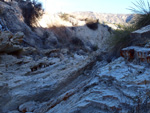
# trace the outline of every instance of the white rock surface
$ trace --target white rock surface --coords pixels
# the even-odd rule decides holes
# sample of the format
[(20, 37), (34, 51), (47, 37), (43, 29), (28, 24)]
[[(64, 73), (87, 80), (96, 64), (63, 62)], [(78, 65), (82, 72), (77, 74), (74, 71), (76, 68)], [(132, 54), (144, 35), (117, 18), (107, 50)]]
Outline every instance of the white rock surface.
[(80, 56), (74, 55), (77, 57), (74, 57), (68, 56), (62, 59), (61, 60), (58, 56), (57, 58), (52, 57), (50, 58), (44, 57), (36, 61), (31, 57), (33, 56), (23, 56), (22, 58), (18, 58), (14, 56), (5, 54), (7, 55), (1, 55), (0, 72), (0, 88), (1, 86), (0, 93), (0, 99), (2, 103), (0, 103), (0, 111), (3, 112), (8, 112), (8, 110), (13, 110), (17, 109), (18, 105), (20, 111), (24, 111), (25, 110), (29, 112), (33, 111), (32, 107), (33, 108), (35, 109), (34, 105), (31, 105), (35, 103), (28, 102), (31, 101), (39, 102), (37, 101), (43, 102), (50, 99), (51, 98), (55, 95), (55, 92), (59, 92), (65, 88), (67, 84), (70, 84), (70, 81), (75, 79), (76, 78), (82, 73), (85, 68), (90, 66), (91, 63), (95, 61), (95, 60), (94, 56)]
[[(119, 58), (117, 59), (111, 63), (98, 69), (98, 70), (93, 77), (88, 80), (87, 81), (82, 81), (77, 87), (75, 87), (69, 91), (73, 90), (75, 92), (69, 95), (72, 95), (67, 97), (69, 98), (65, 100), (62, 99), (60, 102), (59, 96), (56, 100), (56, 104), (53, 105), (55, 106), (49, 106), (47, 107), (48, 109), (46, 113), (55, 113), (53, 112), (62, 113), (92, 113), (90, 112), (99, 113), (99, 112), (106, 113), (110, 113), (114, 112), (125, 113), (133, 111), (136, 112), (148, 112), (148, 107), (150, 102), (149, 97), (149, 90), (150, 78), (149, 74), (150, 72), (148, 68), (143, 66), (137, 65), (135, 65), (131, 63), (126, 63), (124, 59), (123, 58)], [(45, 106), (50, 104), (50, 102), (54, 102), (51, 99)], [(83, 84), (85, 82), (84, 86)]]

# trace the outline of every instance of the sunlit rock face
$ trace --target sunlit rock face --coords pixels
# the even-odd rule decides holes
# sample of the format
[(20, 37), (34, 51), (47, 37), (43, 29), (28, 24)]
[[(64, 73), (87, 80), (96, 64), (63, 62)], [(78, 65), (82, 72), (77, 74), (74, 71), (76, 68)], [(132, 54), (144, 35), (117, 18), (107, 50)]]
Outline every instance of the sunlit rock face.
[(39, 36), (43, 36), (46, 30), (46, 32), (50, 35), (52, 31), (54, 33), (53, 37), (47, 36), (49, 37), (45, 39), (44, 38), (45, 42), (49, 42), (52, 38), (52, 41), (54, 38), (59, 41), (57, 45), (61, 45), (59, 42), (63, 42), (66, 44), (70, 44), (74, 38), (79, 39), (80, 39), (83, 44), (86, 48), (90, 48), (95, 47), (100, 48), (102, 47), (102, 43), (110, 36), (111, 32), (111, 29), (109, 32), (109, 27), (99, 24), (97, 19), (95, 18), (80, 18), (76, 17), (76, 15), (64, 13), (53, 14), (45, 13), (41, 19), (39, 20), (38, 25), (35, 31), (36, 31)]

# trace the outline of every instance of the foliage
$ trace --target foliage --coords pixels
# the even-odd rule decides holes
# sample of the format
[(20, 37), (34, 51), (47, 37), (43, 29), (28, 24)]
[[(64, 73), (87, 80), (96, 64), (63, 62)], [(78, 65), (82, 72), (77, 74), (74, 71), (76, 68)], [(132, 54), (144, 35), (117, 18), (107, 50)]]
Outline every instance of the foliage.
[(125, 27), (125, 25), (119, 24), (114, 24), (120, 29), (124, 29)]
[(41, 3), (40, 3), (35, 0), (31, 1), (32, 0), (25, 0), (27, 1), (20, 0), (19, 3), (20, 8), (22, 9), (22, 13), (25, 20), (25, 22), (28, 26), (32, 27), (33, 24), (36, 24), (37, 20), (42, 16), (43, 12)]
[(68, 21), (69, 17), (69, 14), (65, 13), (60, 13), (59, 15), (61, 16), (59, 17), (66, 21)]
[(132, 11), (132, 12), (137, 14), (137, 16), (135, 20), (135, 25), (136, 29), (138, 29), (147, 25), (150, 25), (150, 4), (147, 0), (147, 2), (142, 1), (144, 0), (140, 0), (134, 3), (132, 1), (133, 7), (131, 7), (128, 9)]
[(116, 54), (113, 56), (117, 56), (117, 58), (120, 54), (120, 50), (125, 47), (130, 46), (132, 43), (132, 38), (130, 37), (130, 33), (134, 31), (136, 29), (132, 26), (125, 26), (123, 27), (122, 25), (122, 29), (118, 29), (114, 31), (110, 38), (107, 40), (107, 45), (108, 43), (110, 51), (112, 54)]
[(66, 21), (69, 21), (69, 17), (75, 18), (75, 16), (65, 13), (60, 12), (59, 14), (60, 18)]
[(86, 19), (86, 24), (88, 28), (93, 30), (97, 30), (98, 28), (99, 21), (98, 20)]

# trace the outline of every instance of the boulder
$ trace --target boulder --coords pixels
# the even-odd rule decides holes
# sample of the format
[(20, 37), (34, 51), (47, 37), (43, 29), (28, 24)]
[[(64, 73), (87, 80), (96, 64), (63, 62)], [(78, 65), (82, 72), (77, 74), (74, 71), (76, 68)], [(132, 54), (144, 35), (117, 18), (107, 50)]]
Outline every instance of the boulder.
[(146, 63), (150, 63), (150, 48), (141, 47), (135, 46), (129, 46), (131, 47), (124, 48), (122, 49), (120, 55), (126, 59), (131, 60), (136, 59), (136, 61), (145, 62)]
[(23, 41), (24, 33), (22, 32), (19, 32), (15, 33), (15, 34), (10, 40), (12, 43), (17, 44), (21, 44)]
[(140, 29), (135, 31), (130, 34), (131, 38), (133, 38), (134, 43), (140, 43), (138, 44), (144, 43), (145, 44), (149, 39), (150, 41), (150, 25), (149, 25), (147, 26), (146, 26)]
[(23, 39), (23, 35), (24, 37), (23, 33), (21, 36), (21, 31), (19, 34), (19, 32), (14, 35), (9, 31), (3, 31), (5, 32), (1, 32), (0, 35), (0, 52), (9, 53), (13, 52), (22, 51), (22, 47), (19, 45), (17, 44), (20, 44)]

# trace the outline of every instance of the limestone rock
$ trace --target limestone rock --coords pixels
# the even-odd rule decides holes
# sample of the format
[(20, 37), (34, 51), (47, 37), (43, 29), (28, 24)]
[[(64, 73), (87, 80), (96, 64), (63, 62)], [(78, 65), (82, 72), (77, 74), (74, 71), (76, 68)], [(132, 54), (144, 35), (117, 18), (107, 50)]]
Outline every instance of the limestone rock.
[[(7, 27), (0, 18), (0, 31), (9, 31)], [(1, 10), (0, 13), (2, 13)]]
[(138, 43), (138, 45), (142, 45), (145, 44), (143, 45), (147, 44), (148, 41), (149, 43), (150, 37), (150, 25), (149, 25), (147, 26), (146, 26), (142, 28), (131, 33), (131, 35), (130, 35), (133, 40), (133, 43), (137, 45)]
[(17, 44), (21, 44), (23, 41), (24, 33), (22, 32), (18, 32), (15, 34), (14, 35), (10, 40), (12, 43)]
[(150, 57), (149, 59), (150, 53), (150, 48), (147, 48), (135, 46), (129, 46), (131, 47), (123, 48), (121, 51), (121, 56), (127, 59), (127, 60), (131, 60), (135, 59), (137, 63), (138, 61), (139, 63), (139, 61), (144, 63), (144, 62), (149, 64), (150, 62)]
[[(29, 107), (30, 105), (26, 107), (25, 106), (29, 104), (25, 102), (33, 101), (38, 102), (36, 101), (40, 101), (42, 102), (49, 99), (53, 97), (55, 90), (61, 90), (63, 85), (62, 83), (70, 84), (69, 83), (69, 81), (79, 76), (82, 72), (84, 70), (92, 64), (95, 60), (95, 58), (91, 55), (90, 57), (86, 56), (77, 56), (80, 58), (69, 56), (67, 56), (60, 60), (60, 58), (48, 57), (39, 58), (35, 60), (33, 59), (31, 55), (27, 56), (23, 56), (20, 58), (16, 58), (15, 56), (9, 55), (5, 54), (7, 55), (1, 55), (1, 60), (0, 64), (1, 70), (3, 74), (1, 75), (0, 73), (0, 78), (1, 83), (5, 84), (8, 83), (7, 87), (8, 91), (9, 92), (3, 91), (5, 96), (9, 99), (7, 101), (2, 100), (4, 99), (6, 100), (2, 95), (3, 98), (0, 97), (1, 100), (5, 102), (1, 107), (0, 106), (2, 112), (7, 112), (12, 110), (16, 110), (19, 105), (20, 110), (24, 110), (24, 108), (28, 109), (30, 111)], [(67, 93), (65, 97), (66, 98), (68, 98)], [(10, 100), (8, 97), (12, 98)], [(40, 106), (44, 105), (42, 103)], [(22, 105), (22, 103), (25, 103), (25, 104)], [(8, 96), (6, 94), (7, 92)], [(70, 97), (70, 92), (69, 95)]]
[(0, 42), (1, 40), (0, 48), (0, 52), (10, 53), (13, 52), (22, 51), (22, 47), (19, 45), (14, 44), (14, 40), (17, 41), (15, 42), (19, 44), (20, 43), (19, 40), (22, 40), (22, 37), (19, 37), (15, 39), (13, 38), (13, 34), (12, 33), (8, 31), (3, 31), (5, 32), (1, 32), (0, 35)]
[(140, 38), (150, 38), (150, 25), (146, 26), (142, 28), (131, 33), (131, 37)]
[[(55, 100), (52, 99), (48, 102), (44, 104), (44, 105), (42, 109), (46, 108), (44, 112), (51, 113), (57, 112), (58, 113), (67, 113), (65, 112), (72, 113), (86, 113), (90, 112), (99, 113), (99, 112), (106, 113), (112, 113), (112, 111), (119, 112), (119, 113), (124, 112), (129, 112), (133, 111), (138, 112), (138, 111), (143, 112), (148, 112), (149, 110), (148, 105), (146, 108), (145, 104), (150, 102), (147, 98), (148, 95), (146, 95), (148, 91), (147, 92), (150, 81), (149, 83), (149, 78), (150, 77), (146, 76), (149, 72), (145, 66), (141, 66), (132, 64), (126, 64), (124, 58), (119, 58), (114, 61), (104, 66), (104, 65), (97, 70), (94, 77), (88, 81), (83, 81), (75, 87), (69, 91), (61, 95)], [(38, 113), (41, 113), (40, 109)], [(39, 110), (35, 110), (36, 112)], [(137, 106), (139, 105), (140, 107)]]
[[(18, 3), (14, 1), (9, 3), (9, 4), (5, 3), (0, 1), (0, 10), (2, 10), (3, 15), (0, 15), (0, 26), (1, 24), (3, 28), (4, 25), (4, 28), (8, 28), (11, 32), (15, 33), (19, 31), (24, 33), (24, 37), (23, 41), (28, 44), (34, 47), (36, 46), (37, 47), (43, 47), (42, 41), (40, 37), (33, 32), (24, 22), (24, 18), (23, 18), (21, 9), (19, 8)], [(1, 23), (2, 20), (3, 24), (3, 26)], [(12, 5), (9, 5), (10, 3)], [(20, 35), (22, 35), (21, 33)]]

